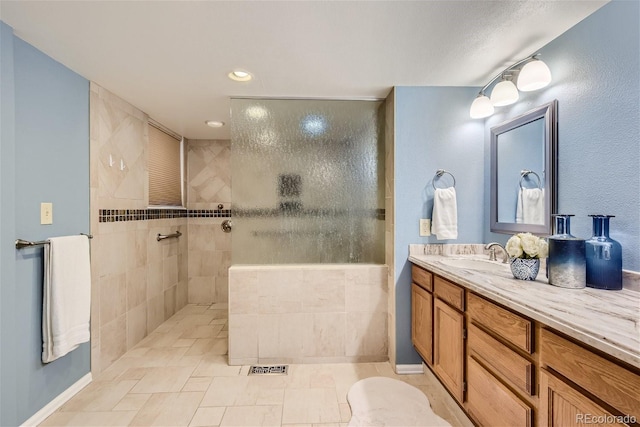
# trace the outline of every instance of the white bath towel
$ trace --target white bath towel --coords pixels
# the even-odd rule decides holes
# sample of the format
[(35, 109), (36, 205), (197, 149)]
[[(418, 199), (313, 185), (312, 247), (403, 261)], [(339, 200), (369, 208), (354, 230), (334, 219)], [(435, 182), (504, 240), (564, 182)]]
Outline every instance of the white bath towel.
[(544, 202), (544, 189), (534, 188), (520, 188), (518, 196), (516, 214), (516, 223), (533, 224), (544, 224), (545, 203)]
[(44, 247), (44, 276), (42, 330), (43, 338), (42, 362), (48, 363), (68, 353), (90, 339), (90, 331), (89, 327), (91, 286), (90, 261), (88, 237), (83, 235), (52, 238), (48, 240), (49, 244)]
[(449, 239), (455, 239), (458, 237), (457, 222), (457, 211), (456, 192), (454, 187), (450, 187), (445, 189), (439, 188), (435, 189), (434, 196), (434, 203), (432, 217), (432, 225), (431, 232), (435, 235), (438, 240)]

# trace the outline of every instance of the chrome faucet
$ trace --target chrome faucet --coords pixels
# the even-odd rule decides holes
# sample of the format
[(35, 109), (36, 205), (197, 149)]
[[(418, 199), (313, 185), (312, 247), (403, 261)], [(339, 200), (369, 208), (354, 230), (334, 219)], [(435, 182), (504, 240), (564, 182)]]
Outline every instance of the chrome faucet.
[(503, 253), (503, 263), (508, 263), (509, 256), (506, 250), (500, 243), (496, 242), (492, 242), (485, 245), (485, 250), (490, 250), (489, 258), (492, 262), (498, 260), (496, 259), (495, 246), (497, 246), (502, 249)]

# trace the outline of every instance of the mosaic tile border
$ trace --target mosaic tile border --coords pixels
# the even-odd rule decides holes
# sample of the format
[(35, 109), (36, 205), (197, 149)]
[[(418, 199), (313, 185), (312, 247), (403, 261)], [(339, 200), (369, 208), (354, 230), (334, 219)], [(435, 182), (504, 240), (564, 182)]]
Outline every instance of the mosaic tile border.
[(99, 209), (99, 223), (112, 222), (140, 221), (158, 219), (185, 218), (227, 218), (231, 217), (231, 209)]

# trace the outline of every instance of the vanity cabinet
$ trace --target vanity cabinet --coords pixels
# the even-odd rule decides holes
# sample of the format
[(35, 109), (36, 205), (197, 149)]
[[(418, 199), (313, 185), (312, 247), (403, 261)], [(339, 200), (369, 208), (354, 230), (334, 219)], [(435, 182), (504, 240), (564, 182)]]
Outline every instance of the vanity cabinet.
[(477, 426), (525, 426), (546, 427), (583, 426), (588, 424), (609, 425), (640, 424), (640, 369), (590, 347), (473, 291), (418, 266), (412, 265), (412, 338), (415, 346), (429, 367)]

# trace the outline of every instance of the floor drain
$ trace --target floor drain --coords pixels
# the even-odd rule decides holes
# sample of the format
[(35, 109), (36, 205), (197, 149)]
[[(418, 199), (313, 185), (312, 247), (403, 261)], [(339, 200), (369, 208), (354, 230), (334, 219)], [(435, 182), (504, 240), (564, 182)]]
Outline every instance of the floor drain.
[(261, 365), (252, 365), (250, 367), (248, 375), (287, 375), (288, 365), (267, 365), (269, 366)]

